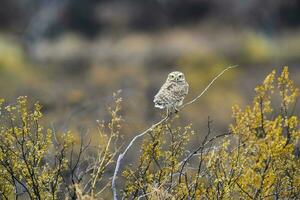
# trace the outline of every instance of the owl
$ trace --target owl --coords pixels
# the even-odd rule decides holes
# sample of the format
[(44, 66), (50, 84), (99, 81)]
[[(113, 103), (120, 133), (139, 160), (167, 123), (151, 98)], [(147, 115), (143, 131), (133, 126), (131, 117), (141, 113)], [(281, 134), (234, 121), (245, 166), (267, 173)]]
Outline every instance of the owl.
[(178, 108), (183, 104), (184, 97), (188, 94), (188, 90), (189, 86), (185, 79), (185, 77), (183, 73), (178, 71), (174, 71), (169, 74), (166, 81), (162, 86), (157, 94), (155, 95), (154, 100), (155, 107), (162, 109), (166, 109), (168, 115), (174, 112), (178, 112)]

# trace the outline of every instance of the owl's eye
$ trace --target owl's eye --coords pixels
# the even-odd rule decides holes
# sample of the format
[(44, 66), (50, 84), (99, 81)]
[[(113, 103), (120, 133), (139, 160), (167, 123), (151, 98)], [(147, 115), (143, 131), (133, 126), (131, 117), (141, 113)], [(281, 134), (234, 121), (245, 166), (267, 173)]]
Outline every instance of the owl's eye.
[(174, 75), (170, 75), (169, 77), (170, 79), (174, 79), (175, 78)]

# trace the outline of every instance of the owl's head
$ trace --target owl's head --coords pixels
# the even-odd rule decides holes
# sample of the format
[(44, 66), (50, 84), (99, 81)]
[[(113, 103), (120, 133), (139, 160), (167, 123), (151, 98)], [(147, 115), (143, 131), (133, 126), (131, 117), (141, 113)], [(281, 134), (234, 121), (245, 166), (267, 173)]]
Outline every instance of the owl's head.
[(167, 81), (176, 82), (183, 82), (185, 81), (185, 77), (183, 73), (178, 71), (173, 71), (175, 72), (171, 72), (168, 76)]

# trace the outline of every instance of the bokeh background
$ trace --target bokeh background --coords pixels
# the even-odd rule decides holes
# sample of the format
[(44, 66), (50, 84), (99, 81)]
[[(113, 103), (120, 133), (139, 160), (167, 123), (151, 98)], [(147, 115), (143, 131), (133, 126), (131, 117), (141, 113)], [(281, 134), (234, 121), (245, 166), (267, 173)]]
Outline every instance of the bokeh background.
[(196, 103), (182, 110), (180, 120), (184, 123), (193, 123), (196, 130), (205, 131), (208, 115), (212, 119), (215, 131), (225, 131), (231, 121), (231, 106), (236, 103), (243, 105), (250, 103), (254, 92), (254, 87), (261, 82), (265, 75), (273, 69), (280, 70), (282, 66), (288, 65), (296, 84), (300, 86), (300, 0), (264, 0), (244, 0), (240, 1), (230, 0), (61, 0), (1, 0), (0, 11), (0, 96), (12, 104), (19, 95), (27, 95), (31, 101), (40, 101), (43, 106), (45, 126), (52, 127), (59, 133), (70, 129), (74, 134), (88, 132), (90, 137), (94, 137), (96, 128), (96, 120), (108, 120), (107, 108), (113, 100), (112, 93), (122, 89), (124, 125), (122, 132), (127, 140), (161, 117), (162, 112), (154, 108), (152, 101), (154, 96), (170, 71), (179, 70), (184, 72), (190, 85), (188, 100), (199, 94), (214, 76), (229, 65), (239, 65), (239, 68), (228, 72)]

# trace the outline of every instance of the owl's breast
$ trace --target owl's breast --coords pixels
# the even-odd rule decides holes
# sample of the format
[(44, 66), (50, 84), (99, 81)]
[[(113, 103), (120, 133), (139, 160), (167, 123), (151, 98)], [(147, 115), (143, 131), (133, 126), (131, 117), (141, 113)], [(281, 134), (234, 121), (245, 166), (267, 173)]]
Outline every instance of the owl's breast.
[(155, 95), (154, 99), (155, 107), (163, 108), (168, 107), (177, 106), (181, 104), (182, 104), (183, 100), (187, 94), (188, 92), (188, 84), (185, 82), (166, 82), (161, 88), (159, 92)]

